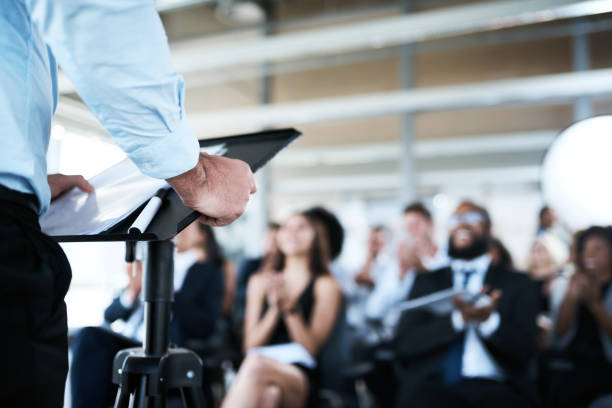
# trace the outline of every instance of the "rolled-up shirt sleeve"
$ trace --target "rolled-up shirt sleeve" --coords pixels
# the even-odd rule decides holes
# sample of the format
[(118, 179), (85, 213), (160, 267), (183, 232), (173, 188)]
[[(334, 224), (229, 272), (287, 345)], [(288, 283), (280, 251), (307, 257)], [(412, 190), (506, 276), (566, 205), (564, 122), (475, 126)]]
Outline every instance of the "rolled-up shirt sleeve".
[(187, 120), (183, 107), (184, 89), (183, 79), (173, 70), (166, 35), (152, 0), (25, 0), (34, 26), (49, 45), (56, 59), (86, 104), (100, 122), (143, 173), (155, 178), (166, 179), (183, 173), (194, 167), (198, 161), (199, 147), (197, 139)]

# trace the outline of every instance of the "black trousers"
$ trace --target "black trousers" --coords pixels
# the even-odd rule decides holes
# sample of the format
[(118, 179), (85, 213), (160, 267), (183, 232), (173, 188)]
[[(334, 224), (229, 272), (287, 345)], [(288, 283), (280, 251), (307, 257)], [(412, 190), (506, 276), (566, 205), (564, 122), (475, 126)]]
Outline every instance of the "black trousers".
[(112, 383), (112, 365), (116, 353), (122, 349), (140, 346), (140, 343), (103, 328), (97, 327), (85, 327), (78, 332), (71, 345), (73, 355), (70, 373), (71, 389), (71, 400), (73, 408), (101, 408), (112, 405), (117, 392), (117, 386)]
[(67, 323), (64, 299), (71, 280), (71, 270), (65, 255), (57, 243), (41, 232), (36, 209), (37, 201), (34, 196), (16, 192), (0, 186), (0, 351), (3, 363), (0, 372), (0, 407), (62, 407), (68, 365), (67, 358)]

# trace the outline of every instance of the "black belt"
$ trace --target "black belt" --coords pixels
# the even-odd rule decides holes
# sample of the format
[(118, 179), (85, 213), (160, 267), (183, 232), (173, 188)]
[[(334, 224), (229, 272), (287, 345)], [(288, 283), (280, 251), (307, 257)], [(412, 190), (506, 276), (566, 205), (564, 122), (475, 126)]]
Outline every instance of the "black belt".
[(0, 186), (0, 212), (11, 212), (12, 209), (17, 210), (15, 216), (24, 215), (29, 219), (22, 221), (34, 221), (38, 224), (39, 205), (37, 197), (35, 195), (23, 193), (9, 189), (1, 185)]

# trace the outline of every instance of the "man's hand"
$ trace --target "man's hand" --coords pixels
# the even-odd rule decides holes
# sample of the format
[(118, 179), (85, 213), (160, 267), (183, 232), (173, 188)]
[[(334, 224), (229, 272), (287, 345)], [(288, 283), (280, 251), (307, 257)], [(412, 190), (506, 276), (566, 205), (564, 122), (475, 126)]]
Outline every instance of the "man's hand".
[(92, 193), (94, 189), (84, 177), (80, 175), (73, 175), (53, 174), (47, 176), (48, 183), (50, 188), (52, 200), (75, 187), (76, 187), (85, 192)]
[[(488, 295), (489, 299), (489, 302), (487, 306), (478, 307), (471, 303), (470, 303), (459, 297), (454, 299), (455, 308), (460, 311), (465, 322), (474, 322), (481, 323), (487, 320), (496, 309), (502, 294), (501, 290), (494, 290)], [(487, 288), (483, 288), (483, 294), (487, 292)]]
[(192, 170), (167, 180), (182, 200), (184, 205), (202, 214), (199, 221), (212, 226), (221, 226), (229, 224), (243, 214), (249, 199), (249, 195), (255, 193), (256, 189), (254, 177), (248, 165), (244, 161), (217, 156), (212, 156), (205, 153), (200, 153), (199, 163)]

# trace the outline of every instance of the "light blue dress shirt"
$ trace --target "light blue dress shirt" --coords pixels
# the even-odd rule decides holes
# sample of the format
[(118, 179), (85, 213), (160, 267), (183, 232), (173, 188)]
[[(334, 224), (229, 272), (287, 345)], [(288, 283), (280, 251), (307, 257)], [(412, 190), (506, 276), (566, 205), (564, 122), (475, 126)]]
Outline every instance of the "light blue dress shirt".
[(50, 134), (51, 119), (57, 104), (57, 60), (86, 104), (105, 128), (143, 173), (155, 178), (166, 179), (183, 173), (196, 166), (199, 150), (197, 139), (187, 121), (183, 106), (184, 82), (171, 66), (169, 50), (164, 30), (152, 0), (3, 0), (0, 9), (0, 185), (22, 192), (34, 194), (39, 198), (41, 215), (49, 207), (50, 193), (46, 178), (46, 155)]

